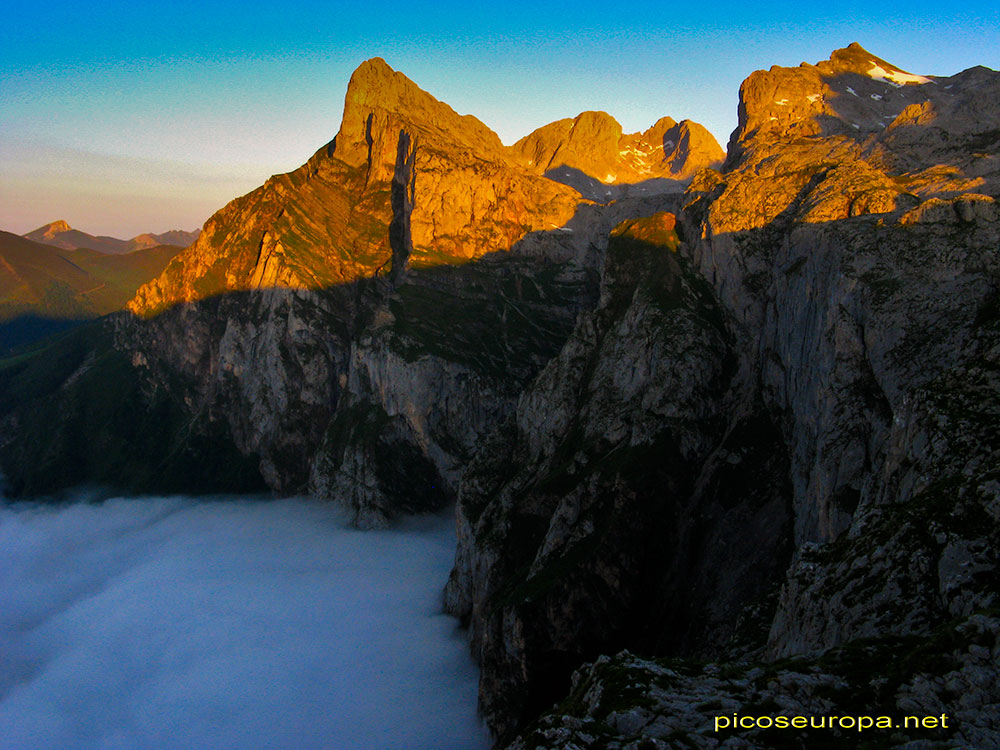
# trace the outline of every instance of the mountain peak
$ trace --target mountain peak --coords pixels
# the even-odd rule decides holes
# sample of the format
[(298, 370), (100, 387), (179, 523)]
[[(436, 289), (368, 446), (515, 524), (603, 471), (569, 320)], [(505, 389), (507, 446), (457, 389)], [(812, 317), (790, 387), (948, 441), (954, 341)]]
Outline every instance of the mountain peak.
[(665, 116), (660, 118), (650, 127), (642, 133), (642, 137), (652, 142), (657, 140), (662, 141), (664, 136), (668, 131), (677, 126), (677, 122), (671, 117)]
[(64, 220), (57, 220), (42, 226), (24, 235), (30, 239), (35, 239), (39, 237), (50, 239), (59, 234), (71, 231), (71, 226)]
[(829, 61), (820, 63), (816, 66), (824, 76), (841, 74), (848, 72), (860, 74), (895, 85), (903, 85), (911, 83), (927, 83), (931, 80), (924, 76), (910, 74), (873, 54), (856, 42), (852, 42), (848, 47), (836, 50), (831, 55)]
[(620, 193), (607, 187), (612, 184), (643, 184), (642, 192), (669, 187), (665, 180), (686, 180), (702, 167), (719, 165), (724, 157), (722, 149), (708, 131), (687, 119), (678, 124), (672, 117), (663, 117), (643, 132), (626, 134), (615, 118), (602, 111), (586, 111), (573, 118), (556, 121), (538, 129), (510, 147), (522, 166), (570, 185), (594, 200), (612, 200)]
[[(404, 130), (414, 135), (439, 139), (469, 148), (485, 158), (503, 159), (503, 146), (498, 136), (479, 120), (470, 115), (460, 115), (450, 107), (422, 89), (402, 73), (393, 69), (380, 57), (365, 60), (352, 74), (346, 94), (342, 124), (335, 142), (335, 151), (337, 158), (356, 166), (381, 160), (390, 165), (395, 162), (396, 144), (399, 133)], [(376, 144), (380, 134), (389, 135), (384, 144)], [(373, 146), (385, 153), (372, 154)]]
[[(834, 50), (828, 59), (814, 64), (804, 63), (794, 68), (776, 66), (752, 73), (740, 88), (739, 126), (731, 137), (727, 166), (732, 167), (752, 141), (766, 150), (786, 141), (816, 136), (844, 136), (853, 141), (860, 141), (871, 135), (879, 135), (908, 104), (912, 103), (914, 85), (934, 84), (931, 78), (909, 73), (873, 54), (855, 41), (846, 47)], [(916, 96), (924, 97), (932, 95), (926, 88)]]
[(409, 79), (389, 66), (383, 58), (375, 57), (362, 62), (354, 71), (349, 82), (346, 96), (349, 103), (363, 105), (379, 105), (390, 110), (400, 100), (423, 92)]

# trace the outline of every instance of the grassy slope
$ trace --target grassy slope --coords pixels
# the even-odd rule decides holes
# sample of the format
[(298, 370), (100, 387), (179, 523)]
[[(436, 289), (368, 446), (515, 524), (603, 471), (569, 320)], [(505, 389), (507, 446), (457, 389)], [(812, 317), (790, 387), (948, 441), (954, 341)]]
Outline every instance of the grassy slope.
[(88, 249), (65, 251), (31, 241), (6, 232), (0, 232), (0, 311), (10, 311), (3, 318), (16, 310), (17, 314), (32, 313), (54, 317), (100, 315), (119, 309), (131, 296), (139, 286), (159, 274), (170, 260), (182, 248), (171, 246), (159, 246), (124, 255), (111, 255)]
[(28, 343), (76, 324), (81, 320), (97, 317), (120, 309), (142, 284), (158, 275), (181, 248), (172, 246), (157, 246), (125, 255), (111, 255), (88, 249), (68, 251), (37, 243), (7, 232), (0, 232), (0, 352)]

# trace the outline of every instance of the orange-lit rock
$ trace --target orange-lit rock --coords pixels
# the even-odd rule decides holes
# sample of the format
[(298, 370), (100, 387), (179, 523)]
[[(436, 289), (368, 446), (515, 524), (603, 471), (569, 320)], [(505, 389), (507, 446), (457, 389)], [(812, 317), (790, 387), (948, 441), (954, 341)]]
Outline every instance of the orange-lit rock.
[(263, 283), (289, 287), (321, 288), (372, 275), (391, 264), (389, 225), (392, 220), (391, 187), (401, 134), (407, 134), (413, 154), (412, 262), (425, 265), (468, 260), (496, 250), (507, 250), (529, 231), (563, 225), (572, 217), (580, 198), (574, 191), (518, 166), (493, 132), (472, 116), (461, 116), (376, 57), (362, 64), (352, 76), (346, 96), (343, 123), (335, 139), (296, 171), (272, 177), (260, 188), (232, 202), (210, 218), (197, 242), (180, 256), (160, 278), (141, 289), (129, 306), (130, 311), (147, 316), (174, 304), (226, 292), (258, 288)]
[(720, 166), (725, 154), (713, 136), (702, 126), (689, 120), (678, 123), (669, 117), (662, 118), (643, 133), (623, 134), (621, 125), (607, 113), (588, 111), (577, 116), (557, 121), (538, 129), (513, 145), (511, 149), (524, 167), (574, 186), (584, 194), (597, 199), (618, 198), (622, 192), (602, 186), (611, 186), (647, 183), (650, 190), (658, 181), (685, 181), (702, 168)]

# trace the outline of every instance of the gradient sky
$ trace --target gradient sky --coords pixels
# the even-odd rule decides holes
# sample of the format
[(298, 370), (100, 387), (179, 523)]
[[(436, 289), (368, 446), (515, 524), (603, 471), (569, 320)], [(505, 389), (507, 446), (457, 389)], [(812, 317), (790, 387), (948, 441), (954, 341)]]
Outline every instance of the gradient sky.
[(1000, 69), (1000, 12), (995, 1), (969, 0), (956, 9), (943, 2), (878, 3), (869, 1), (744, 3), (505, 2), (471, 8), (466, 3), (298, 2), (44, 3), (6, 0), (0, 32), (0, 229), (22, 233), (60, 217), (83, 231), (127, 238), (144, 231), (196, 228), (227, 201), (260, 185), (269, 175), (294, 169), (337, 133), (349, 74), (363, 60), (377, 55), (460, 112), (475, 114), (509, 143), (545, 123), (593, 108), (611, 112), (628, 131), (643, 130), (663, 115), (698, 120), (724, 144), (735, 125), (739, 83), (754, 69), (819, 61), (853, 40), (907, 71), (946, 76), (977, 64)]

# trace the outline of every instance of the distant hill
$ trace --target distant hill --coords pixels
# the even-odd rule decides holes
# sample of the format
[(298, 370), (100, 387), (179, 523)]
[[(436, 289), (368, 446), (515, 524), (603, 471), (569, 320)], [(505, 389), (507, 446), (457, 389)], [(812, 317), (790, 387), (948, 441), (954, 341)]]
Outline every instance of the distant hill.
[(146, 233), (138, 235), (129, 241), (132, 248), (129, 252), (147, 247), (153, 247), (159, 245), (173, 245), (183, 247), (187, 247), (195, 241), (200, 233), (200, 229), (189, 232), (181, 230), (171, 230), (160, 234)]
[(110, 254), (87, 248), (63, 250), (0, 230), (0, 350), (32, 340), (73, 323), (103, 315), (121, 308), (140, 286), (158, 275), (182, 248), (174, 245), (159, 245), (122, 254)]
[(109, 254), (127, 254), (140, 250), (162, 245), (173, 245), (186, 248), (198, 237), (200, 230), (190, 232), (179, 230), (171, 230), (161, 234), (143, 233), (129, 240), (124, 240), (108, 236), (95, 236), (72, 228), (65, 220), (58, 220), (45, 225), (23, 235), (25, 239), (66, 250), (74, 250), (80, 248), (90, 249)]

